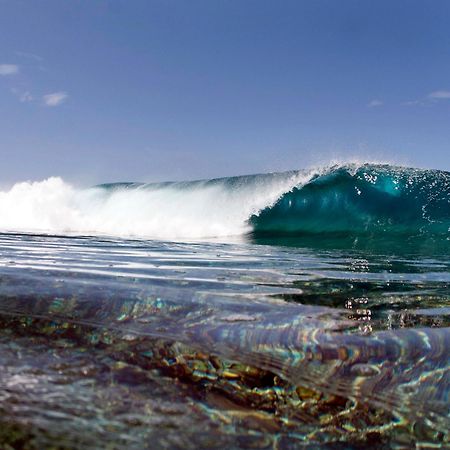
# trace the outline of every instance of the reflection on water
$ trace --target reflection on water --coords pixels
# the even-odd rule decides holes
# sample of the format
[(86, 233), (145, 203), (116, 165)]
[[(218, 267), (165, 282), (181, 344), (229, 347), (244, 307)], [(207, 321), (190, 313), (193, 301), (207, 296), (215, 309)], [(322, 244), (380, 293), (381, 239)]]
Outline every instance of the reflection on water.
[(372, 242), (336, 246), (330, 240), (314, 247), (305, 240), (297, 247), (241, 243), (180, 243), (2, 234), (0, 240), (0, 443), (17, 448), (176, 448), (297, 448), (302, 445), (342, 448), (379, 447), (448, 444), (450, 258), (444, 244), (436, 248), (429, 244), (378, 247)]

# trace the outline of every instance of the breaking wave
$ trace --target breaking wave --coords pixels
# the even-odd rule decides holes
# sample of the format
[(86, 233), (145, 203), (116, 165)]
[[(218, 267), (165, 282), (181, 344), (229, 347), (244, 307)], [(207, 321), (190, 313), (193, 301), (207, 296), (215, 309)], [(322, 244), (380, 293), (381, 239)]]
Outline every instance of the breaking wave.
[(98, 234), (166, 239), (222, 237), (247, 234), (266, 235), (325, 233), (394, 233), (411, 234), (430, 233), (448, 236), (450, 227), (450, 172), (405, 168), (387, 165), (351, 164), (309, 170), (235, 177), (198, 181), (149, 184), (137, 183), (117, 183), (101, 185), (86, 189), (75, 188), (56, 176), (43, 181), (18, 183), (9, 190), (0, 192), (0, 227), (1, 231)]

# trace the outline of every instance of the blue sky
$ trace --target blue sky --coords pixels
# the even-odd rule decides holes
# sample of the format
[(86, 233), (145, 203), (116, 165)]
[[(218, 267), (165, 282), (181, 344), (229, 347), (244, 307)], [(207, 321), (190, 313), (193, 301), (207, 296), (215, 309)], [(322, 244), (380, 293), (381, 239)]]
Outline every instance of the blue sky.
[(386, 160), (416, 166), (450, 170), (450, 1), (412, 1), (316, 0), (312, 1), (216, 0), (144, 0), (38, 1), (0, 0), (0, 184), (55, 175), (84, 184), (124, 180), (155, 181), (169, 179), (191, 179), (301, 168), (315, 163), (350, 158)]

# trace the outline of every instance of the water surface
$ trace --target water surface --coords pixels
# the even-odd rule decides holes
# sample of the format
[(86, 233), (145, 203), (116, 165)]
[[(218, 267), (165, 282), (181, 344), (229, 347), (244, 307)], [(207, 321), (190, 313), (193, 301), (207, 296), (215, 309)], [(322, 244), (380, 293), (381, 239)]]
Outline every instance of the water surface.
[(0, 443), (17, 448), (281, 448), (402, 448), (420, 445), (449, 445), (450, 261), (446, 239), (395, 239), (384, 244), (370, 238), (312, 237), (281, 237), (277, 239), (257, 236), (245, 242), (178, 242), (91, 237), (4, 233), (0, 235)]

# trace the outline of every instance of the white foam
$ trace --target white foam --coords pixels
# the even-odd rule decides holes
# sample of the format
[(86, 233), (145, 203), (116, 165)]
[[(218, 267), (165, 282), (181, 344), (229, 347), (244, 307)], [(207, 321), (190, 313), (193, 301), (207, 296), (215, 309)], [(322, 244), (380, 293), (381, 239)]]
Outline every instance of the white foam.
[(25, 182), (16, 184), (9, 190), (0, 192), (0, 231), (60, 233), (101, 234), (128, 237), (141, 237), (162, 239), (201, 238), (241, 235), (251, 230), (247, 222), (250, 216), (273, 204), (282, 194), (309, 180), (313, 173), (290, 173), (274, 176), (262, 176), (249, 179), (245, 178), (240, 182), (230, 185), (225, 178), (214, 183), (202, 182), (124, 189), (107, 190), (102, 188), (78, 189), (58, 177), (54, 177), (38, 182)]

